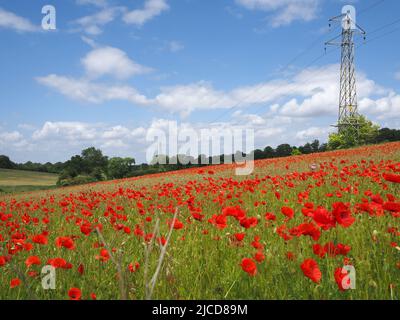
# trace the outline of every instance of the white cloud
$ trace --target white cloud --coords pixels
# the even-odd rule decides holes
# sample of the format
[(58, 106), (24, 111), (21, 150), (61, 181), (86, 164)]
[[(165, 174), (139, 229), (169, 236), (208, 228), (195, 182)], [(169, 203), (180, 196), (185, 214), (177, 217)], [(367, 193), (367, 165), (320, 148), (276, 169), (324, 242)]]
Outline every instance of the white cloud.
[[(277, 79), (249, 86), (238, 87), (228, 91), (218, 90), (210, 83), (205, 81), (159, 88), (160, 92), (152, 97), (144, 95), (131, 86), (115, 85), (108, 85), (94, 82), (88, 79), (78, 79), (55, 75), (50, 75), (36, 79), (41, 83), (56, 90), (67, 97), (91, 103), (101, 103), (113, 100), (123, 100), (139, 106), (157, 107), (169, 113), (177, 113), (185, 117), (196, 111), (234, 108), (238, 111), (250, 106), (259, 106), (257, 113), (261, 111), (272, 117), (279, 117), (283, 119), (314, 119), (320, 117), (333, 117), (337, 116), (339, 89), (339, 65), (327, 65), (316, 68), (304, 69), (298, 73), (286, 78)], [(397, 117), (398, 99), (398, 94), (377, 84), (360, 71), (357, 76), (357, 82), (360, 110), (380, 118)], [(125, 78), (143, 71), (141, 67), (128, 58), (124, 52), (111, 48), (92, 50), (97, 54), (89, 54), (83, 61), (87, 74), (93, 78), (109, 74), (119, 78)], [(264, 120), (254, 115), (249, 115), (241, 121), (246, 121), (254, 125), (262, 124)]]
[(266, 120), (260, 116), (255, 114), (242, 114), (244, 113), (240, 110), (233, 112), (233, 118), (238, 120), (238, 121), (246, 123), (252, 126), (264, 125), (266, 122)]
[(92, 5), (100, 7), (104, 7), (108, 5), (107, 0), (76, 0), (77, 4), (80, 5)]
[(28, 131), (32, 131), (35, 130), (36, 127), (33, 125), (25, 123), (21, 123), (23, 124), (18, 124), (18, 128), (24, 130)]
[(7, 11), (3, 9), (0, 6), (0, 28), (3, 28), (12, 29), (18, 32), (35, 32), (40, 31), (40, 28), (29, 21), (28, 19), (18, 16), (12, 12)]
[(96, 138), (96, 132), (95, 127), (85, 123), (79, 122), (46, 122), (41, 129), (34, 131), (32, 136), (33, 140), (43, 140), (49, 138), (53, 140), (58, 139), (73, 141), (79, 141), (92, 140)]
[(128, 24), (133, 24), (139, 26), (141, 26), (156, 16), (160, 15), (164, 11), (168, 10), (169, 8), (168, 4), (167, 4), (166, 0), (145, 0), (143, 9), (138, 9), (130, 11), (125, 13), (123, 17), (124, 22)]
[(114, 100), (121, 100), (128, 101), (134, 104), (144, 105), (148, 104), (147, 98), (139, 93), (136, 89), (129, 86), (116, 86), (93, 83), (85, 79), (79, 79), (51, 74), (51, 75), (35, 78), (38, 82), (57, 91), (62, 94), (72, 99), (90, 103), (101, 103)]
[(29, 154), (29, 160), (40, 158), (39, 161), (64, 161), (75, 154), (79, 154), (82, 149), (90, 146), (94, 146), (103, 150), (104, 153), (110, 156), (138, 156), (138, 150), (142, 150), (146, 129), (142, 127), (131, 128), (121, 125), (112, 126), (102, 123), (73, 122), (65, 121), (55, 122), (47, 121), (38, 129), (33, 132), (29, 142), (33, 147), (34, 151)]
[(396, 73), (395, 74), (395, 79), (400, 80), (400, 71)]
[(13, 131), (9, 132), (0, 132), (0, 144), (2, 151), (2, 153), (6, 153), (8, 149), (17, 150), (27, 150), (29, 145), (22, 134), (18, 131)]
[(260, 10), (273, 13), (270, 23), (272, 27), (277, 27), (290, 24), (294, 21), (298, 20), (305, 21), (310, 21), (315, 18), (319, 8), (320, 0), (282, 0), (278, 1), (274, 0), (236, 0), (236, 3), (250, 10)]
[(322, 141), (326, 140), (327, 135), (335, 130), (333, 127), (310, 127), (310, 128), (296, 132), (296, 138), (301, 141), (305, 143), (311, 141), (315, 139), (318, 139)]
[(85, 36), (81, 36), (81, 40), (92, 48), (96, 48), (98, 45), (95, 40), (94, 40), (90, 38)]
[(170, 41), (168, 44), (168, 49), (169, 51), (174, 53), (180, 51), (184, 49), (184, 46), (181, 42), (177, 41)]
[(24, 138), (23, 137), (21, 133), (17, 131), (14, 131), (10, 132), (6, 132), (0, 133), (0, 142), (4, 142), (2, 143), (9, 142), (15, 142), (19, 141)]
[(378, 120), (389, 119), (393, 120), (400, 118), (400, 95), (393, 91), (391, 91), (387, 96), (379, 98), (375, 100), (370, 98), (366, 98), (362, 99), (359, 103), (361, 112), (364, 113), (375, 116)]
[(111, 47), (103, 47), (101, 48), (95, 49), (89, 52), (81, 61), (88, 75), (92, 78), (97, 78), (106, 75), (110, 75), (118, 79), (126, 79), (132, 76), (148, 73), (152, 69), (141, 65), (130, 59), (126, 53), (119, 49)]
[(188, 115), (195, 110), (204, 109), (208, 110), (215, 108), (227, 108), (236, 102), (232, 99), (224, 92), (215, 90), (208, 82), (199, 82), (198, 83), (186, 85), (181, 85), (161, 88), (161, 92), (151, 101), (156, 105), (173, 113), (177, 112), (184, 116)]
[(114, 21), (117, 16), (124, 10), (120, 7), (111, 7), (109, 8), (105, 8), (98, 12), (94, 14), (82, 17), (72, 22), (75, 25), (79, 27), (74, 31), (82, 31), (90, 35), (95, 36), (100, 34), (103, 32), (102, 27)]

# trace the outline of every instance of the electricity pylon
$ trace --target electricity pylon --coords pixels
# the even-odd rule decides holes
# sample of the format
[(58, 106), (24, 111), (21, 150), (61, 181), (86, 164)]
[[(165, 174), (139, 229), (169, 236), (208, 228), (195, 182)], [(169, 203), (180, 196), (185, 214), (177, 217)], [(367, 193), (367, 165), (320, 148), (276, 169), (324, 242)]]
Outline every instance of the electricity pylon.
[[(356, 82), (355, 61), (354, 34), (358, 33), (363, 35), (365, 40), (366, 33), (356, 22), (356, 9), (352, 6), (345, 6), (342, 10), (342, 14), (336, 17), (329, 19), (330, 23), (341, 21), (342, 25), (342, 33), (338, 36), (326, 43), (326, 45), (332, 45), (341, 46), (341, 60), (340, 83), (340, 89), (339, 110), (337, 127), (339, 133), (349, 127), (354, 128), (357, 133), (359, 129), (358, 116), (358, 108)], [(334, 41), (341, 36), (342, 41), (338, 43)]]

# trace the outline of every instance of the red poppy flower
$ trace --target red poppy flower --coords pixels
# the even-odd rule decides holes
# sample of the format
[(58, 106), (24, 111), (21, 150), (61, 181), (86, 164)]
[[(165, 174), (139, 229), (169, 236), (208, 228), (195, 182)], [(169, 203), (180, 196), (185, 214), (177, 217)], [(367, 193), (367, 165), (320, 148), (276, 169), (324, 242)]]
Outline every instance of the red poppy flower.
[(345, 245), (341, 243), (340, 242), (337, 246), (336, 251), (337, 249), (337, 254), (339, 254), (345, 256), (350, 252), (351, 248), (351, 246)]
[(292, 208), (288, 207), (282, 207), (281, 210), (282, 214), (283, 214), (290, 219), (292, 219), (294, 216), (294, 210)]
[(84, 266), (85, 265), (81, 264), (77, 267), (79, 268), (77, 269), (79, 274), (83, 275), (84, 271)]
[(33, 265), (40, 265), (41, 263), (40, 258), (36, 256), (31, 256), (26, 259), (25, 263), (28, 268)]
[(91, 224), (82, 224), (80, 227), (81, 232), (87, 236), (90, 235), (91, 231), (92, 233), (92, 228)]
[(227, 227), (227, 217), (225, 215), (221, 214), (222, 215), (216, 215), (215, 218), (215, 224), (218, 229), (223, 229)]
[(244, 258), (241, 263), (241, 268), (242, 266), (243, 271), (247, 272), (250, 276), (255, 276), (257, 272), (257, 268), (255, 263), (252, 259), (246, 258)]
[(160, 245), (165, 246), (165, 245), (167, 242), (166, 238), (163, 236), (162, 236), (158, 238), (158, 241)]
[(291, 261), (293, 261), (295, 258), (295, 256), (293, 252), (287, 252), (286, 255), (287, 259)]
[[(184, 226), (184, 224), (176, 218), (174, 221), (173, 229), (174, 228), (176, 230), (182, 229)], [(170, 227), (172, 223), (172, 221), (168, 223), (169, 225)]]
[(45, 245), (49, 242), (48, 241), (47, 237), (42, 234), (38, 235), (36, 235), (32, 237), (32, 241), (35, 243)]
[(14, 288), (20, 285), (21, 284), (21, 280), (18, 278), (13, 278), (10, 282), (10, 288)]
[(260, 251), (259, 251), (254, 255), (254, 259), (259, 263), (263, 262), (265, 259), (265, 255)]
[(299, 235), (310, 236), (314, 241), (318, 241), (321, 235), (321, 232), (319, 228), (317, 227), (312, 223), (303, 223), (298, 226), (298, 229)]
[(266, 213), (265, 215), (265, 219), (269, 221), (276, 221), (276, 216), (272, 213)]
[(104, 248), (100, 250), (100, 255), (95, 257), (96, 259), (101, 261), (104, 262), (108, 261), (110, 258), (109, 252), (105, 249)]
[(91, 299), (93, 300), (97, 300), (97, 297), (95, 293), (91, 293)]
[(321, 279), (322, 275), (322, 274), (316, 261), (312, 259), (305, 259), (303, 263), (301, 264), (301, 268), (303, 272), (303, 274), (314, 282), (317, 283), (319, 283)]
[(131, 263), (129, 264), (128, 268), (131, 273), (133, 273), (135, 272), (139, 269), (140, 265), (138, 262), (133, 263), (135, 264)]
[(248, 229), (257, 226), (258, 222), (258, 219), (255, 217), (252, 217), (248, 218), (244, 218), (240, 220), (240, 225), (246, 229)]
[(234, 207), (227, 207), (222, 210), (222, 214), (225, 216), (230, 216), (234, 217), (238, 220), (240, 220), (246, 216), (246, 214), (244, 210), (243, 210), (238, 206)]
[(313, 246), (313, 250), (314, 254), (320, 257), (321, 258), (322, 258), (326, 255), (326, 251), (324, 247), (319, 244), (314, 244)]
[[(348, 288), (349, 288), (351, 283), (350, 277), (347, 277), (348, 274), (347, 271), (341, 268), (337, 268), (334, 273), (335, 280), (337, 284), (340, 291), (345, 291), (347, 287)], [(346, 276), (346, 280), (344, 282), (344, 280)]]
[(385, 180), (391, 182), (396, 183), (400, 183), (400, 175), (392, 174), (388, 174), (384, 173), (383, 176)]
[(244, 239), (245, 235), (244, 233), (237, 233), (236, 232), (235, 237), (237, 241), (242, 241)]
[(333, 204), (333, 209), (332, 213), (334, 216), (337, 222), (338, 223), (342, 226), (346, 228), (350, 226), (355, 222), (355, 218), (351, 216), (351, 212), (349, 206), (341, 202), (339, 202)]
[(70, 298), (70, 300), (80, 300), (81, 298), (81, 290), (78, 288), (71, 288), (68, 293), (68, 294)]
[(313, 218), (313, 219), (317, 224), (319, 226), (324, 230), (327, 230), (334, 227), (336, 225), (336, 221), (334, 217), (324, 208), (323, 207), (319, 207), (314, 211)]
[(56, 246), (60, 248), (60, 247), (64, 247), (68, 249), (69, 250), (73, 250), (75, 249), (75, 245), (73, 240), (69, 237), (57, 237), (55, 242)]
[(4, 256), (0, 256), (0, 267), (4, 266), (5, 265), (7, 261), (5, 257)]
[(400, 212), (400, 203), (398, 202), (387, 202), (383, 204), (382, 208), (387, 211), (396, 212)]
[(47, 263), (55, 268), (70, 269), (72, 268), (72, 264), (67, 262), (67, 261), (62, 258), (53, 258), (48, 260)]

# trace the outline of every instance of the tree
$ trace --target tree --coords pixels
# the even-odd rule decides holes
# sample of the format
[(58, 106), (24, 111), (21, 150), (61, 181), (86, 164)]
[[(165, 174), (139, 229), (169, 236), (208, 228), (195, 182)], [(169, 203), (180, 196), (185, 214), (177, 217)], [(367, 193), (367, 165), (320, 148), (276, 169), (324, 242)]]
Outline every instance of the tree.
[(304, 146), (300, 147), (299, 148), (300, 152), (304, 154), (309, 154), (313, 152), (313, 148), (311, 144), (310, 143), (306, 143)]
[(113, 157), (115, 158), (111, 158), (108, 162), (107, 170), (107, 174), (108, 178), (113, 179), (119, 179), (127, 177), (131, 173), (133, 165), (135, 164), (135, 159), (131, 158), (127, 158)]
[(264, 157), (267, 158), (271, 158), (275, 157), (275, 151), (272, 147), (268, 146), (266, 148), (265, 146), (264, 153)]
[(328, 144), (326, 143), (324, 143), (320, 145), (318, 152), (326, 152), (328, 149)]
[(312, 152), (317, 153), (315, 152), (319, 152), (320, 146), (320, 141), (316, 139), (311, 143)]
[(291, 155), (293, 156), (302, 155), (302, 153), (299, 149), (299, 148), (294, 147), (292, 150), (292, 151)]
[(85, 167), (85, 172), (89, 174), (91, 174), (95, 169), (103, 171), (106, 171), (107, 166), (108, 162), (108, 158), (105, 156), (103, 156), (102, 151), (93, 147), (91, 147), (86, 149), (81, 152), (81, 156)]
[(279, 158), (280, 157), (290, 156), (292, 152), (292, 147), (288, 144), (280, 144), (276, 149), (276, 154)]
[(12, 169), (16, 166), (15, 165), (8, 157), (4, 155), (0, 155), (0, 168), (8, 169)]
[(358, 116), (353, 119), (349, 119), (349, 122), (358, 123), (358, 134), (356, 128), (349, 126), (345, 128), (339, 133), (333, 133), (329, 136), (328, 149), (332, 150), (339, 149), (350, 148), (356, 146), (368, 144), (375, 142), (378, 136), (379, 132), (379, 126), (374, 124), (365, 117), (363, 116)]
[(383, 128), (379, 130), (377, 138), (376, 137), (376, 142), (380, 143), (383, 142), (399, 141), (400, 139), (400, 130), (385, 128)]
[(256, 149), (254, 152), (254, 159), (256, 160), (265, 158), (265, 155), (263, 151), (259, 149)]
[(344, 137), (341, 135), (337, 133), (333, 133), (329, 135), (328, 148), (328, 150), (334, 150), (343, 148), (344, 144), (345, 144)]
[(68, 177), (73, 178), (86, 171), (86, 167), (84, 161), (82, 157), (78, 155), (77, 155), (75, 156), (74, 156), (69, 160), (65, 163), (65, 167), (61, 175), (60, 179), (63, 179)]

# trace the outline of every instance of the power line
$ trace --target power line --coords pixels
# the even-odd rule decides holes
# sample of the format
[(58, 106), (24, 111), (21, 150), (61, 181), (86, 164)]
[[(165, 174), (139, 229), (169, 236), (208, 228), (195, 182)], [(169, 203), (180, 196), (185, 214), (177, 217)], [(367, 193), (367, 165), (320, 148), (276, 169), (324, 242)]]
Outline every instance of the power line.
[[(400, 27), (383, 34), (357, 45), (356, 48), (359, 48), (366, 45), (367, 44), (377, 40), (394, 33), (394, 32), (399, 31), (400, 31)], [(340, 49), (337, 47), (327, 52), (326, 54), (319, 56), (311, 62), (310, 62), (308, 66), (304, 67), (307, 68), (311, 66), (311, 65), (320, 60), (325, 56), (330, 54)], [(301, 83), (306, 84), (307, 84), (317, 75), (318, 75), (326, 70), (321, 69), (318, 73), (318, 71)], [(290, 95), (295, 93), (297, 87), (296, 87), (286, 94), (286, 95)], [(253, 114), (257, 114), (264, 106), (257, 108), (253, 113)], [(384, 27), (380, 27), (372, 32), (372, 33), (376, 33), (376, 31), (380, 30)], [(394, 21), (384, 26), (389, 26), (394, 24), (396, 22)], [(399, 20), (398, 18), (397, 23), (400, 22), (400, 18)]]
[(383, 3), (386, 0), (382, 0), (375, 2), (375, 3), (368, 7), (358, 12), (358, 15), (361, 15), (373, 8), (374, 8)]
[[(259, 91), (263, 86), (259, 86), (254, 89), (252, 93), (249, 94), (244, 98), (237, 102), (232, 106), (228, 108), (221, 114), (215, 118), (210, 122), (215, 122), (227, 114), (233, 112), (236, 108), (240, 106), (248, 100), (251, 96)], [(286, 64), (283, 69), (279, 71), (282, 72), (286, 70), (296, 61), (314, 47), (320, 42), (322, 38), (326, 36), (326, 34), (324, 34), (311, 43), (307, 48), (297, 55)], [(312, 65), (326, 56), (336, 50), (335, 49), (319, 56), (313, 60), (307, 65), (303, 68), (308, 68)], [(376, 2), (370, 6), (360, 11), (359, 15), (363, 14), (368, 11), (383, 3), (386, 0), (381, 0)], [(223, 101), (221, 100), (216, 102), (210, 106), (211, 108), (216, 106)], [(334, 29), (329, 31), (331, 32), (337, 30)], [(386, 27), (385, 25), (381, 28)], [(272, 93), (270, 91), (269, 95)]]

